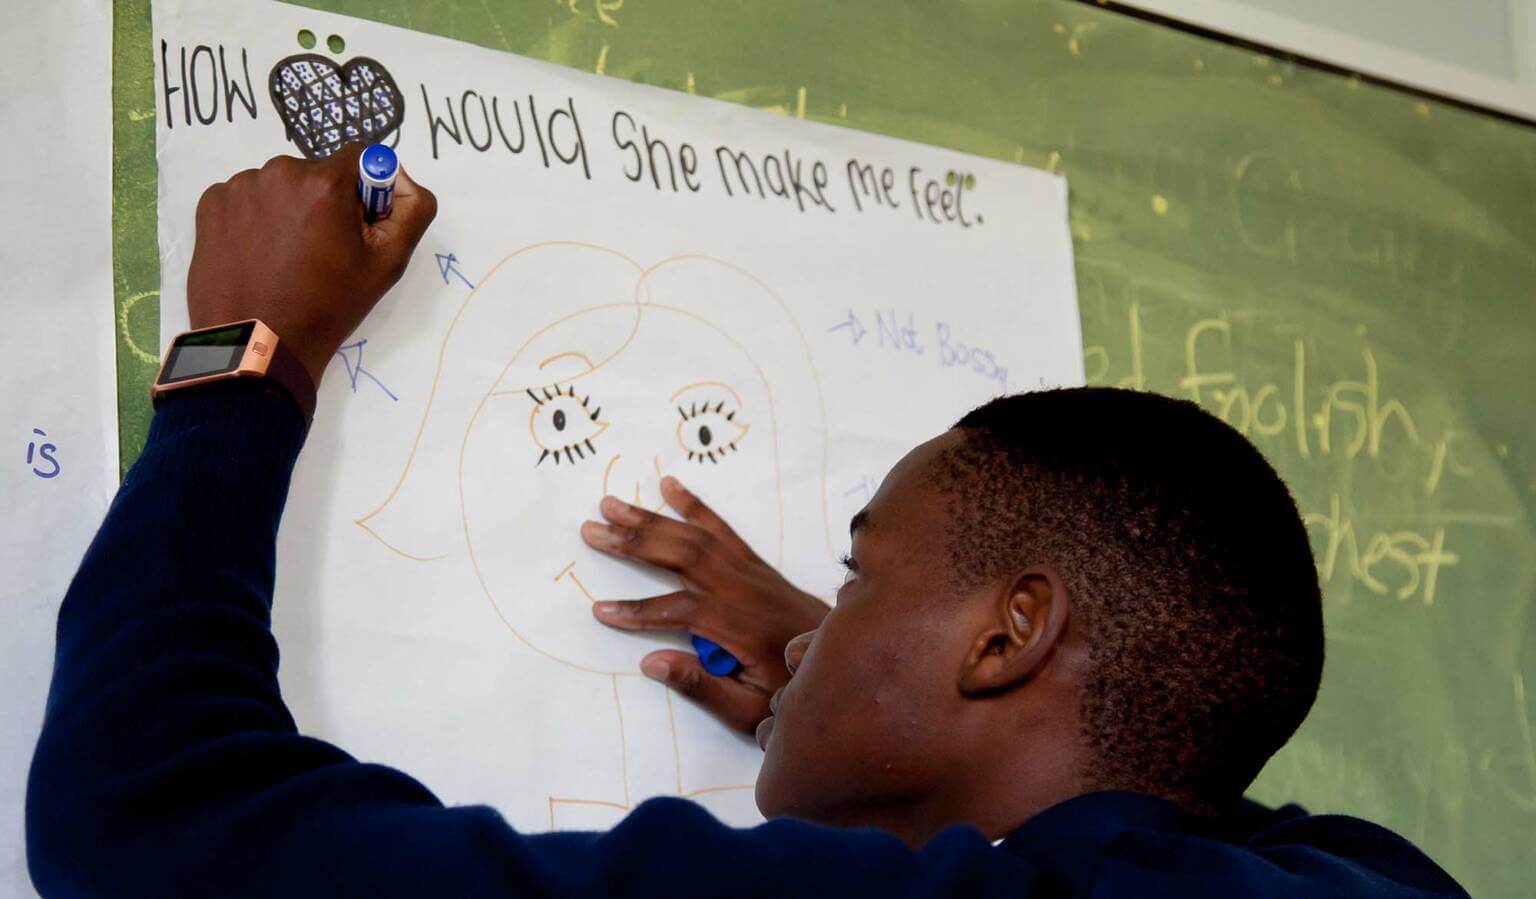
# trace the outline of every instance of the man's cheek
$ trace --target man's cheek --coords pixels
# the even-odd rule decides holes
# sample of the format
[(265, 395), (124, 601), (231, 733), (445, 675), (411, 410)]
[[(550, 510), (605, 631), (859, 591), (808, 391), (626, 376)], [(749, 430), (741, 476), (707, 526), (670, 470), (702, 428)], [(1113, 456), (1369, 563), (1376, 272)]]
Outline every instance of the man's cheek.
[[(789, 739), (785, 746), (799, 753), (805, 751), (820, 751), (845, 740), (851, 717), (856, 711), (848, 702), (852, 691), (847, 672), (836, 667), (830, 668), (824, 673), (809, 651), (790, 684), (775, 735), (782, 733)], [(830, 656), (820, 656), (825, 661)]]

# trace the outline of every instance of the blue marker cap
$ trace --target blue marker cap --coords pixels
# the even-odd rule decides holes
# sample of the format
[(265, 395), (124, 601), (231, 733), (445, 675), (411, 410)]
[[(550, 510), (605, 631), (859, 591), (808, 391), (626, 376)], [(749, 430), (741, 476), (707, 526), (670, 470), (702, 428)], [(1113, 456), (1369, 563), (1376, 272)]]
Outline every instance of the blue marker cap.
[(732, 654), (713, 642), (697, 635), (691, 635), (691, 641), (706, 671), (712, 675), (721, 677), (733, 674), (740, 668), (740, 663)]
[(365, 216), (371, 221), (384, 218), (390, 214), (395, 183), (399, 169), (398, 158), (394, 150), (384, 144), (373, 144), (365, 149), (359, 157), (359, 172), (358, 193), (364, 207)]

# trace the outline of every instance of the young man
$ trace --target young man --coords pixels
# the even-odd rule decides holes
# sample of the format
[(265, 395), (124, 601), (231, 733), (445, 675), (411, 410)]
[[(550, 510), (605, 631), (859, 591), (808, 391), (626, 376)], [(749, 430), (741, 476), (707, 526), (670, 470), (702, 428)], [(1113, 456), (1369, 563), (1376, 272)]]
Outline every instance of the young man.
[[(649, 801), (608, 834), (517, 834), (489, 807), (446, 808), (406, 773), (358, 762), (339, 748), (299, 735), (277, 689), (277, 649), (269, 629), (276, 527), (305, 430), (305, 384), (292, 371), (276, 380), (239, 379), (171, 392), (66, 597), (60, 614), (55, 675), (26, 799), (29, 869), (44, 896), (927, 895), (1068, 896), (1464, 896), (1441, 869), (1399, 837), (1363, 821), (1243, 803), (1240, 793), (1301, 721), (1314, 697), (1322, 666), (1321, 602), (1305, 533), (1285, 487), (1246, 440), (1193, 406), (1144, 394), (1085, 389), (1007, 398), (982, 407), (902, 460), (854, 523), (848, 578), (832, 611), (787, 583), (678, 483), (664, 487), (682, 522), (605, 500), (606, 523), (583, 527), (593, 546), (682, 573), (692, 590), (597, 608), (610, 626), (684, 628), (720, 642), (744, 663), (738, 678), (709, 678), (686, 653), (653, 653), (644, 670), (693, 697), (766, 746), (758, 803), (772, 821), (752, 830), (729, 830), (686, 800)], [(435, 198), (402, 174), (393, 218), (367, 225), (354, 196), (355, 147), (321, 163), (279, 158), (210, 189), (202, 200), (187, 295), (194, 328), (260, 318), (315, 382), (338, 345), (397, 278), (435, 212)]]

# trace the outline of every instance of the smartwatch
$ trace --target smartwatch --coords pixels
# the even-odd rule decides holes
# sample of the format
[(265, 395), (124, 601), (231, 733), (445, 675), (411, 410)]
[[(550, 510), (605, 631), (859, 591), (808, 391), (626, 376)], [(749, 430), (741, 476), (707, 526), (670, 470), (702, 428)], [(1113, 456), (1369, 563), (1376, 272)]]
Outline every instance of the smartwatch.
[(312, 419), (316, 403), (316, 387), (305, 366), (277, 334), (261, 321), (252, 319), (180, 333), (172, 342), (152, 387), (152, 400), (155, 407), (181, 391), (188, 391), (219, 384), (269, 382), (279, 387), (298, 404), (307, 428)]

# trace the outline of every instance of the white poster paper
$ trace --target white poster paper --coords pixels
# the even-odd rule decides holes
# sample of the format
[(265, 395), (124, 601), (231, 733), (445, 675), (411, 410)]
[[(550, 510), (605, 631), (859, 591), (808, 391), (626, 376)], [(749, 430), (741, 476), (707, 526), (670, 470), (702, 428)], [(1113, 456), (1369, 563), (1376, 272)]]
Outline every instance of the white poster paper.
[(195, 206), (203, 188), (279, 153), (327, 154), (351, 132), (396, 139), (405, 168), (439, 195), (440, 213), (402, 281), (342, 349), (328, 372), (281, 533), (276, 617), (284, 691), (306, 731), (416, 775), (448, 802), (491, 802), (520, 828), (606, 826), (649, 795), (691, 795), (729, 822), (750, 823), (758, 750), (637, 673), (641, 655), (672, 640), (607, 631), (590, 617), (593, 599), (652, 595), (679, 585), (587, 550), (577, 532), (606, 492), (659, 509), (659, 477), (675, 473), (806, 590), (831, 597), (848, 522), (895, 459), (988, 397), (1041, 385), (1081, 384), (1083, 375), (1064, 180), (1040, 171), (626, 83), (394, 28), (284, 5), (190, 0), (155, 3), (163, 339), (182, 329)]
[(72, 0), (9, 5), (0, 32), (0, 168), (6, 175), (6, 212), (0, 219), (0, 301), (7, 327), (0, 331), (0, 419), (4, 428), (0, 470), (0, 897), (34, 896), (26, 870), (23, 840), (23, 802), (27, 770), (39, 731), (50, 676), (58, 605), (118, 483), (111, 245), (111, 8), (107, 0)]

